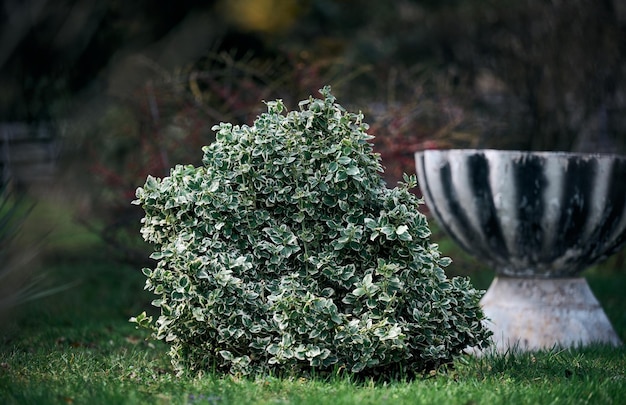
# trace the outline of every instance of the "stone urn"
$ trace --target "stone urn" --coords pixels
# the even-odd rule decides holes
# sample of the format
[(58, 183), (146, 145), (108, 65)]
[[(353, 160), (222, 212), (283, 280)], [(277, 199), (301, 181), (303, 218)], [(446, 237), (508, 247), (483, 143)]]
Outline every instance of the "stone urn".
[(592, 343), (621, 344), (609, 320), (581, 274), (584, 269), (616, 252), (626, 240), (626, 156), (556, 152), (530, 152), (477, 149), (419, 151), (415, 155), (420, 190), (433, 216), (452, 239), (468, 252), (495, 269), (496, 277), (480, 302), (489, 321), (486, 325), (493, 331), (496, 350), (502, 352), (512, 349), (533, 350), (542, 348), (584, 346)]

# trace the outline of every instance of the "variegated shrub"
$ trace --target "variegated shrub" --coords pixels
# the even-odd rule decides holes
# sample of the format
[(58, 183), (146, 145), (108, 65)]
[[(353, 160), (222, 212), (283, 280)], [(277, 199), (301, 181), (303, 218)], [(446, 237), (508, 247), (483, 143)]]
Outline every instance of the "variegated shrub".
[(325, 87), (322, 99), (311, 98), (300, 103), (298, 111), (287, 112), (281, 101), (267, 102), (268, 112), (259, 116), (252, 126), (235, 126), (225, 123), (215, 127), (216, 141), (205, 148), (202, 167), (176, 166), (168, 177), (161, 179), (149, 177), (143, 187), (137, 190), (137, 201), (145, 211), (142, 230), (143, 237), (155, 246), (156, 269), (144, 269), (147, 289), (159, 296), (153, 303), (162, 313), (155, 322), (144, 313), (131, 320), (153, 329), (156, 337), (171, 344), (170, 357), (177, 370), (215, 370), (246, 374), (271, 371), (297, 373), (313, 368), (320, 370), (344, 369), (365, 375), (376, 374), (417, 373), (450, 361), (469, 346), (486, 346), (490, 334), (482, 327), (483, 314), (478, 303), (481, 294), (464, 278), (447, 279), (442, 268), (450, 263), (431, 241), (426, 217), (417, 210), (421, 201), (408, 191), (417, 184), (412, 176), (393, 189), (388, 189), (380, 176), (383, 170), (379, 156), (373, 152), (362, 115), (346, 112)]

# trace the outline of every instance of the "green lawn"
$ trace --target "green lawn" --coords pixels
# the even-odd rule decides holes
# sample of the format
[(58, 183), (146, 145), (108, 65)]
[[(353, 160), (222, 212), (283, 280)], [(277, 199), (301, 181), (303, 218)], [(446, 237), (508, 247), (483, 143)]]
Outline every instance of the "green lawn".
[[(4, 318), (0, 332), (0, 404), (9, 404), (336, 404), (589, 404), (622, 404), (626, 402), (626, 348), (593, 347), (581, 350), (554, 350), (537, 353), (460, 359), (452, 369), (433, 372), (415, 380), (381, 383), (354, 381), (344, 376), (281, 379), (269, 376), (245, 379), (216, 375), (176, 377), (172, 372), (163, 343), (146, 341), (146, 332), (135, 329), (126, 319), (148, 308), (152, 297), (143, 290), (143, 276), (139, 270), (110, 261), (105, 254), (95, 252), (90, 260), (67, 259), (50, 266), (49, 274), (60, 282), (80, 281), (78, 285), (60, 294), (19, 307), (9, 319)], [(622, 339), (626, 339), (626, 314), (622, 293), (626, 288), (626, 274), (593, 271), (588, 277), (592, 288), (602, 303)], [(484, 275), (478, 275), (476, 284), (485, 289), (489, 282)]]

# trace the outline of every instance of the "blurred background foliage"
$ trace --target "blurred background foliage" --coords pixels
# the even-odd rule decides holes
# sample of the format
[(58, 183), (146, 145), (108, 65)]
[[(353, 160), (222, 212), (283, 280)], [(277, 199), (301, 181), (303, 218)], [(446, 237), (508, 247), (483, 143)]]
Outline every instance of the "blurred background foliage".
[[(396, 0), (392, 2), (353, 0), (2, 0), (0, 11), (0, 133), (3, 138), (2, 169), (40, 201), (32, 230), (51, 221), (56, 233), (47, 253), (53, 257), (62, 246), (81, 252), (92, 234), (107, 242), (117, 256), (140, 264), (149, 260), (138, 234), (140, 210), (129, 203), (147, 175), (164, 176), (175, 163), (200, 163), (202, 145), (212, 142), (211, 126), (221, 121), (248, 123), (265, 108), (260, 101), (282, 98), (290, 108), (328, 83), (345, 108), (364, 111), (386, 170), (386, 178), (392, 187), (404, 172), (413, 172), (413, 151), (426, 148), (472, 147), (626, 153), (626, 4), (620, 0)], [(44, 123), (53, 128), (53, 139), (30, 135), (48, 152), (45, 181), (35, 179), (15, 163), (23, 142), (15, 133), (15, 122), (32, 129)]]

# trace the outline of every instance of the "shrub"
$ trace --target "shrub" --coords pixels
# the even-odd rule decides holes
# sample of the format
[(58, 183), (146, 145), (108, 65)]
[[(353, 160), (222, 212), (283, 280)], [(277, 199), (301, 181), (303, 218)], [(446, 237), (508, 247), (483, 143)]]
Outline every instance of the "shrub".
[(415, 373), (447, 363), (469, 346), (486, 346), (489, 334), (482, 325), (483, 315), (478, 303), (481, 294), (464, 278), (447, 279), (442, 268), (450, 263), (429, 240), (430, 233), (426, 217), (417, 210), (421, 201), (408, 191), (415, 186), (415, 176), (406, 176), (396, 189), (387, 189), (381, 177), (382, 168), (379, 156), (372, 151), (362, 114), (348, 113), (337, 103), (328, 88), (322, 90), (323, 99), (310, 98), (299, 103), (300, 110), (285, 113), (282, 101), (267, 102), (268, 112), (259, 116), (252, 126), (235, 126), (225, 123), (215, 126), (217, 141), (204, 148), (203, 167), (177, 165), (165, 179), (148, 177), (144, 187), (138, 189), (136, 202), (145, 209), (141, 235), (155, 246), (156, 269), (144, 269), (146, 288), (159, 296), (153, 303), (162, 312), (155, 323), (144, 313), (130, 320), (153, 329), (155, 337), (171, 344), (170, 357), (176, 370), (215, 370), (246, 374), (269, 371), (296, 373), (312, 368), (319, 370), (345, 369), (361, 375)]

